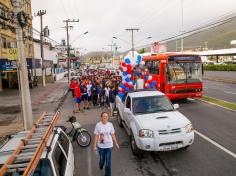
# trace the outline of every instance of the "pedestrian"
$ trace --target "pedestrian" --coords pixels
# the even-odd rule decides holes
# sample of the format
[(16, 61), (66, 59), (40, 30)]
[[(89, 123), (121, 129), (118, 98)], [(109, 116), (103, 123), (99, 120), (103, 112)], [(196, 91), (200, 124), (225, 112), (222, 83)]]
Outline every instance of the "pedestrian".
[(100, 159), (99, 160), (99, 170), (101, 174), (104, 166), (105, 163), (105, 176), (111, 176), (111, 157), (112, 153), (113, 143), (113, 141), (118, 149), (119, 149), (119, 147), (115, 134), (115, 132), (113, 124), (110, 122), (108, 122), (108, 115), (106, 112), (102, 112), (101, 115), (101, 121), (96, 124), (94, 132), (95, 136), (94, 143), (94, 151), (98, 151)]
[(81, 95), (80, 84), (78, 83), (75, 88), (74, 90), (75, 94), (75, 99), (74, 97), (76, 105), (76, 110), (72, 111), (75, 113), (81, 112), (80, 111), (80, 107), (81, 99)]
[(70, 82), (70, 87), (69, 85), (70, 90), (72, 93), (72, 94), (73, 99), (75, 95), (74, 90), (77, 84), (77, 82), (73, 77)]
[(110, 108), (111, 116), (112, 118), (113, 114), (115, 107), (115, 98), (117, 94), (117, 92), (114, 86), (113, 85), (109, 91), (109, 102)]
[(97, 105), (98, 95), (98, 89), (96, 81), (95, 83), (94, 81), (91, 88), (92, 92), (92, 96), (93, 106), (96, 106)]
[(109, 93), (110, 89), (108, 85), (107, 83), (104, 89), (105, 91), (105, 104), (108, 108), (109, 110)]
[(105, 97), (105, 88), (101, 85), (100, 84), (99, 93), (99, 100), (100, 108), (103, 109), (104, 109), (105, 105), (106, 98)]
[(92, 97), (92, 89), (91, 91), (92, 85), (91, 80), (89, 80), (87, 86), (86, 84), (88, 96), (88, 109), (91, 105)]
[(84, 79), (83, 83), (82, 83), (80, 88), (81, 88), (82, 99), (83, 103), (83, 109), (89, 109), (88, 104), (88, 96), (86, 84), (86, 82)]

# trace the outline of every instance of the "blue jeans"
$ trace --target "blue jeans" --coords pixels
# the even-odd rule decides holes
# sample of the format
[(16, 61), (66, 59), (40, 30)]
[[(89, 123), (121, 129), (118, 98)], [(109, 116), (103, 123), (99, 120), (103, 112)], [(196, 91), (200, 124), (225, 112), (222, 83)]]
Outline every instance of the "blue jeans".
[(102, 170), (105, 162), (105, 176), (111, 176), (111, 160), (112, 148), (98, 148), (99, 153), (100, 157), (99, 162), (99, 169)]

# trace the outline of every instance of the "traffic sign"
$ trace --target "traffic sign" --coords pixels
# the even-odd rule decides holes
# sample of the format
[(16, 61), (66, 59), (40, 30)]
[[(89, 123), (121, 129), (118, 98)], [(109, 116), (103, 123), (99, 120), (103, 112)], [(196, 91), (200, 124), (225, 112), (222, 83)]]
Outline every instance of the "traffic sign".
[(9, 48), (8, 51), (8, 60), (17, 60), (18, 58), (18, 49), (16, 48)]

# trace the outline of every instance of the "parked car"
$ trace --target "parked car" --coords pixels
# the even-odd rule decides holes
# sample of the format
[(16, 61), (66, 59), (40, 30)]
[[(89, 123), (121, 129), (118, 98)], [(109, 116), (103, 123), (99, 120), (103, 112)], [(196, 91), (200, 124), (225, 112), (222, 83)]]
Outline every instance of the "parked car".
[(194, 134), (193, 127), (190, 121), (182, 114), (176, 110), (179, 106), (178, 104), (172, 104), (166, 95), (161, 92), (152, 90), (141, 90), (128, 93), (124, 98), (116, 97), (116, 103), (118, 111), (118, 115), (117, 119), (120, 127), (125, 127), (127, 132), (130, 137), (131, 149), (134, 155), (140, 155), (144, 151), (164, 151), (175, 150), (181, 148), (186, 148), (193, 144), (194, 140)]
[[(70, 70), (70, 76), (75, 76), (76, 75), (76, 71), (74, 70)], [(64, 77), (68, 77), (68, 70), (67, 70), (64, 76)]]
[[(41, 156), (40, 160), (32, 176), (59, 176), (64, 175), (69, 176), (73, 176), (74, 168), (74, 159), (73, 148), (71, 143), (69, 139), (65, 133), (61, 128), (57, 127), (51, 135), (51, 136), (43, 153)], [(21, 133), (24, 135), (19, 135), (20, 133), (17, 134), (12, 136), (12, 137), (5, 145), (1, 147), (0, 152), (0, 167), (5, 163), (7, 159), (12, 153), (16, 148), (20, 140), (24, 139), (27, 134), (28, 133)]]

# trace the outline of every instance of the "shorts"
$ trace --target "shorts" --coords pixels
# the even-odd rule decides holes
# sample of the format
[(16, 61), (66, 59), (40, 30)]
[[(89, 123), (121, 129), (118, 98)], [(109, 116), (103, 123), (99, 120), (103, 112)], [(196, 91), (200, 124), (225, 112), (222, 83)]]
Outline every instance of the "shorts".
[(83, 94), (82, 97), (82, 101), (87, 101), (88, 99), (88, 94)]
[(88, 96), (88, 101), (92, 101), (92, 96)]
[(77, 103), (81, 103), (81, 98), (75, 98), (75, 102)]

